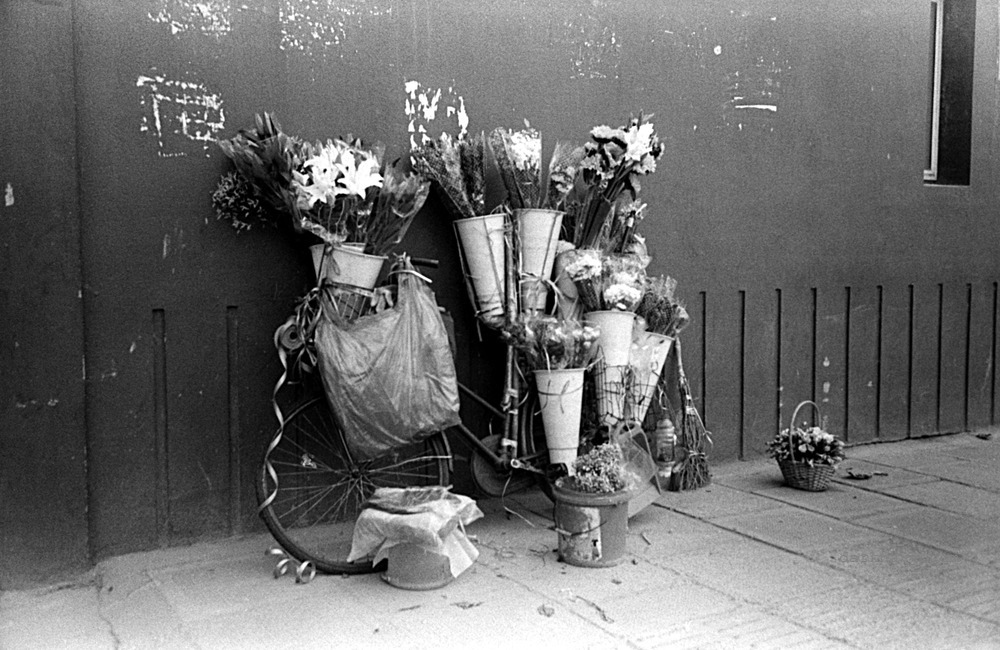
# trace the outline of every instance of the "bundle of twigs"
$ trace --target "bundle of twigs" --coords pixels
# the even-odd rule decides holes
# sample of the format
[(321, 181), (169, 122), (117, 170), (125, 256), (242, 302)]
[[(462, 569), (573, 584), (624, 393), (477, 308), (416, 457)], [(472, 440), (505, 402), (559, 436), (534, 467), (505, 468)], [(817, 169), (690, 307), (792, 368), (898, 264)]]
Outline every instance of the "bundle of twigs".
[(677, 339), (674, 344), (676, 353), (680, 396), (683, 413), (680, 424), (677, 445), (682, 451), (683, 458), (676, 463), (672, 469), (671, 488), (678, 490), (696, 489), (710, 483), (710, 474), (707, 458), (707, 447), (712, 444), (710, 432), (706, 428), (695, 406), (690, 387), (682, 363), (680, 339)]

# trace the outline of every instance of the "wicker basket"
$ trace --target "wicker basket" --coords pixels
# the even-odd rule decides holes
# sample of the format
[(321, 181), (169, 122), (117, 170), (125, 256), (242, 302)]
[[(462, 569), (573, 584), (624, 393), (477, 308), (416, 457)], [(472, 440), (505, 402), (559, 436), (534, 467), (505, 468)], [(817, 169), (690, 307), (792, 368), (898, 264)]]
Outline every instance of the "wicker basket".
[(791, 487), (798, 489), (817, 492), (826, 490), (835, 472), (835, 468), (830, 465), (815, 465), (811, 466), (804, 462), (796, 462), (786, 459), (778, 461), (782, 474), (787, 484)]
[[(795, 445), (793, 441), (789, 449), (791, 457), (777, 461), (780, 469), (787, 485), (794, 488), (814, 492), (825, 491), (836, 471), (834, 466), (826, 464), (819, 464), (811, 465), (806, 462), (794, 460)], [(792, 416), (789, 431), (794, 432), (797, 418), (799, 411), (803, 406), (811, 405), (816, 412), (816, 416), (820, 418), (820, 411), (818, 405), (811, 401), (802, 401), (795, 409)]]

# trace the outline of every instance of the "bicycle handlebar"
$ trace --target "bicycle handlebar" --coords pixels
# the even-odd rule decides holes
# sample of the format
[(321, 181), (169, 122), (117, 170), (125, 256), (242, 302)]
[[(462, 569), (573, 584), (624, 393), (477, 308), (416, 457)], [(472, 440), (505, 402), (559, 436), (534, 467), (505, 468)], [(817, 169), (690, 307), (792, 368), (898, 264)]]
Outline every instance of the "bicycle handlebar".
[(439, 260), (430, 258), (425, 258), (411, 257), (410, 262), (415, 266), (420, 266), (428, 268), (438, 268), (440, 264)]

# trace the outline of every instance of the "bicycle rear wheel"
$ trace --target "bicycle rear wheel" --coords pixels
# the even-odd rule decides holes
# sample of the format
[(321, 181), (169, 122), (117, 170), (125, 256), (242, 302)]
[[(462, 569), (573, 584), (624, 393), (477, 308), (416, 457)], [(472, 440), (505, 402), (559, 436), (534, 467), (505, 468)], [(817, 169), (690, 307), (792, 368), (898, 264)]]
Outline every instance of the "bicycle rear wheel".
[(261, 516), (266, 526), (285, 551), (301, 562), (311, 561), (319, 571), (327, 573), (365, 573), (375, 570), (370, 561), (347, 562), (352, 540), (354, 523), (368, 497), (379, 487), (401, 487), (447, 485), (449, 480), (451, 455), (444, 433), (436, 432), (425, 440), (394, 449), (377, 458), (351, 463), (344, 452), (342, 434), (324, 396), (317, 396), (292, 409), (266, 451), (257, 480), (257, 493)]

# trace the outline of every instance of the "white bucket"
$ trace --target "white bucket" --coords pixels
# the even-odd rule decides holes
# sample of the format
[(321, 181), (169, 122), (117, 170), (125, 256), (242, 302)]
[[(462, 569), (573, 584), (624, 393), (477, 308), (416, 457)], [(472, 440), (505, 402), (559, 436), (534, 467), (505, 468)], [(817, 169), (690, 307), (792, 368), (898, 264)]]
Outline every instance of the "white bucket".
[(580, 440), (580, 430), (584, 377), (584, 369), (536, 370), (535, 375), (537, 389), (550, 463), (555, 464), (560, 463), (565, 464), (570, 474), (573, 474), (573, 462), (577, 456)]
[(635, 313), (630, 311), (612, 310), (587, 312), (584, 317), (585, 321), (600, 328), (597, 343), (603, 354), (603, 359), (606, 366), (623, 366), (628, 364), (631, 349), (635, 317)]
[(637, 422), (641, 423), (645, 417), (651, 402), (655, 395), (655, 390), (663, 370), (664, 364), (674, 341), (672, 337), (650, 332), (642, 332), (632, 346), (630, 364), (634, 367), (636, 400), (633, 417)]
[(487, 322), (503, 317), (503, 309), (505, 266), (504, 230), (505, 214), (494, 214), (457, 220), (453, 223), (462, 248), (468, 276), (472, 284), (478, 317)]
[(527, 311), (541, 311), (545, 309), (548, 290), (546, 283), (551, 277), (555, 259), (556, 245), (560, 231), (564, 212), (545, 209), (521, 209), (514, 212), (517, 221), (521, 263), (521, 309)]
[(327, 246), (325, 243), (309, 246), (317, 279), (320, 280), (320, 273), (335, 284), (344, 285), (370, 290), (374, 288), (387, 257), (364, 254), (358, 247), (363, 250), (363, 244), (354, 244)]

